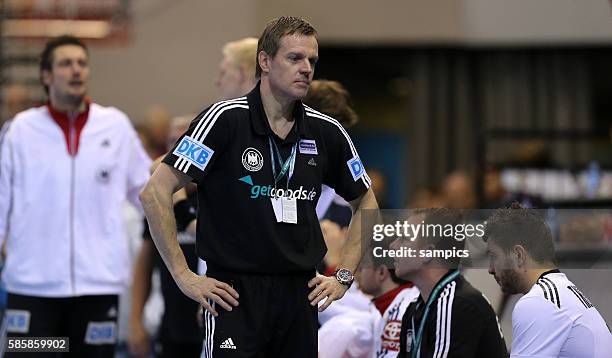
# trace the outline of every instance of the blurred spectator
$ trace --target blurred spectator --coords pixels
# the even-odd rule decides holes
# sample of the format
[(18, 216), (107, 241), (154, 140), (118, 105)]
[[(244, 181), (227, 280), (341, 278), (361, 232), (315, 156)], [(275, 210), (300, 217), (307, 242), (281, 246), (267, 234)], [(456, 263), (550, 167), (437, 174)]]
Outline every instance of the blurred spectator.
[[(155, 159), (166, 152), (171, 119), (169, 114), (163, 106), (157, 105), (149, 107), (142, 119), (136, 122), (136, 129), (139, 137), (147, 153), (151, 159)], [(131, 277), (138, 266), (137, 261), (141, 251), (143, 230), (146, 226), (143, 215), (129, 206), (124, 209), (124, 215), (130, 241), (131, 262), (132, 268)], [(135, 330), (130, 320), (132, 314), (131, 310), (121, 310), (118, 321), (119, 325), (118, 346), (118, 354), (123, 355), (126, 349), (129, 345), (129, 338)], [(120, 304), (130, 308), (132, 300), (132, 292), (133, 286), (129, 286), (120, 296)], [(139, 233), (134, 237), (131, 235), (135, 232)]]
[(219, 70), (215, 85), (219, 88), (222, 98), (226, 100), (239, 97), (251, 91), (257, 82), (255, 75), (256, 57), (258, 39), (250, 37), (239, 40), (226, 43), (222, 50), (223, 58), (219, 66)]
[(413, 196), (413, 198), (410, 202), (408, 206), (410, 208), (440, 208), (445, 207), (445, 200), (443, 195), (439, 188), (435, 186), (430, 186), (417, 189)]
[(147, 110), (143, 120), (137, 127), (139, 135), (144, 147), (151, 159), (155, 159), (167, 152), (168, 136), (170, 129), (171, 116), (163, 106), (153, 106)]
[[(358, 121), (358, 117), (352, 107), (352, 103), (350, 95), (343, 85), (336, 81), (324, 80), (313, 80), (306, 96), (303, 100), (303, 103), (325, 114), (334, 118), (340, 122), (344, 128), (348, 128), (354, 125)], [(320, 220), (326, 219), (335, 223), (342, 227), (348, 227), (352, 215), (352, 211), (349, 204), (332, 189), (324, 184), (316, 208), (317, 214)]]
[(352, 102), (350, 94), (342, 84), (336, 81), (324, 80), (313, 80), (306, 96), (302, 101), (307, 105), (321, 112), (334, 118), (345, 128), (350, 128), (358, 122), (358, 117), (352, 107)]
[(122, 214), (123, 202), (128, 199), (139, 208), (138, 194), (148, 179), (149, 160), (127, 116), (119, 110), (94, 103), (86, 96), (90, 71), (88, 49), (78, 38), (63, 36), (48, 41), (41, 55), (40, 78), (48, 97), (47, 105), (18, 113), (10, 127), (2, 144), (0, 178), (0, 241), (6, 241), (7, 260), (2, 277), (9, 291), (6, 329), (9, 337), (70, 337), (70, 355), (92, 357), (110, 357), (114, 355), (117, 332), (118, 297), (127, 282), (129, 273), (129, 255)]
[(380, 169), (373, 168), (368, 169), (368, 174), (372, 182), (372, 188), (374, 192), (379, 203), (379, 207), (385, 209), (385, 204), (387, 189), (387, 182), (386, 175)]
[[(146, 224), (142, 244), (134, 268), (134, 276), (132, 290), (132, 305), (130, 313), (130, 333), (128, 339), (131, 354), (136, 357), (146, 357), (150, 354), (151, 342), (149, 334), (144, 325), (144, 311), (145, 305), (151, 293), (153, 269), (159, 270), (160, 276), (161, 291), (164, 305), (160, 328), (156, 335), (155, 354), (160, 357), (196, 357), (200, 355), (202, 338), (197, 319), (198, 303), (190, 299), (180, 291), (171, 276), (154, 245)], [(194, 191), (181, 190), (174, 195), (175, 205), (175, 215), (177, 222), (177, 236), (189, 267), (194, 270), (198, 267), (198, 259), (195, 249), (195, 217), (193, 208), (197, 205)], [(170, 126), (172, 130), (169, 139), (173, 143), (187, 129), (191, 121), (191, 116), (175, 117)], [(160, 162), (162, 158), (158, 158), (152, 166), (152, 172)]]
[(473, 181), (467, 173), (460, 171), (455, 171), (447, 176), (444, 181), (442, 190), (444, 195), (445, 204), (447, 208), (458, 209), (467, 209), (476, 208), (477, 202)]
[[(169, 114), (163, 106), (155, 105), (149, 108), (141, 120), (136, 122), (136, 129), (139, 137), (147, 153), (152, 160), (162, 155), (166, 152), (171, 123), (171, 119)], [(135, 211), (136, 210), (128, 205), (124, 209), (124, 217), (128, 231), (128, 236), (130, 244), (130, 262), (132, 269), (131, 276), (134, 276), (134, 271), (140, 267), (137, 262), (141, 251), (143, 230), (146, 226), (142, 213)], [(117, 355), (124, 355), (129, 345), (129, 338), (139, 327), (133, 328), (134, 325), (130, 322), (132, 313), (131, 310), (125, 309), (120, 312), (118, 321), (119, 327), (118, 344)], [(132, 293), (133, 285), (125, 289), (120, 296), (119, 300), (121, 305), (125, 307), (130, 307), (132, 300)], [(161, 311), (160, 314), (156, 318), (161, 316)]]

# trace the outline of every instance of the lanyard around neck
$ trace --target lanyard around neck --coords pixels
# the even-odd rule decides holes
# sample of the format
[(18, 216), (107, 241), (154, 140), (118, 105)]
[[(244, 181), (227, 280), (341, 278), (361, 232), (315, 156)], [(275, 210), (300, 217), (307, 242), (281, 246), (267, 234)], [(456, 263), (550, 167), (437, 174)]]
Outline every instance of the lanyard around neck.
[[(431, 305), (438, 295), (440, 290), (444, 287), (449, 283), (458, 277), (460, 273), (459, 270), (456, 270), (442, 281), (436, 285), (431, 294), (428, 300), (419, 326), (418, 332), (415, 336), (414, 334), (412, 339), (411, 358), (416, 358), (420, 353), (420, 347), (422, 340), (423, 333), (426, 322)], [(412, 327), (414, 333), (414, 316), (412, 319)]]
[[(290, 156), (283, 163), (282, 157), (278, 148), (273, 138), (268, 136), (269, 142), (271, 159), (272, 163), (272, 171), (275, 183), (275, 187), (278, 182), (285, 176), (287, 175), (287, 189), (289, 186), (289, 182), (293, 174), (295, 163), (296, 154), (297, 148), (297, 142), (293, 145)], [(277, 175), (276, 171), (275, 154), (278, 160), (279, 165), (281, 169)]]

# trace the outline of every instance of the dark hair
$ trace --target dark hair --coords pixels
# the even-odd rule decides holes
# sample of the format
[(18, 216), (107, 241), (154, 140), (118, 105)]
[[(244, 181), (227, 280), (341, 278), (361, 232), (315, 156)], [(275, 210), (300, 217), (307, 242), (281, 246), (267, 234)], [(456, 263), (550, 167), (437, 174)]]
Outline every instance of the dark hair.
[(536, 210), (523, 208), (518, 202), (514, 202), (509, 208), (498, 209), (487, 219), (483, 238), (485, 242), (491, 241), (501, 247), (506, 253), (511, 251), (515, 245), (521, 245), (537, 263), (543, 263), (555, 262), (555, 254), (552, 233), (541, 215)]
[(270, 21), (267, 25), (259, 39), (256, 54), (256, 77), (260, 78), (262, 71), (258, 60), (258, 56), (261, 51), (265, 51), (269, 56), (274, 57), (280, 47), (280, 42), (283, 36), (296, 34), (308, 36), (317, 36), (317, 33), (313, 26), (305, 20), (297, 17), (279, 17)]
[(310, 88), (306, 96), (303, 100), (304, 103), (323, 113), (332, 117), (337, 120), (346, 128), (353, 126), (358, 121), (358, 117), (352, 107), (352, 101), (349, 93), (343, 85), (336, 81), (322, 80), (316, 80), (311, 83)]
[(53, 53), (56, 48), (66, 45), (74, 45), (83, 48), (86, 53), (88, 52), (87, 46), (78, 38), (70, 35), (64, 35), (54, 38), (50, 39), (46, 44), (40, 56), (39, 68), (39, 72), (40, 80), (44, 87), (46, 92), (48, 93), (48, 87), (43, 83), (42, 78), (42, 72), (46, 70), (47, 71), (51, 71), (52, 67), (53, 58)]

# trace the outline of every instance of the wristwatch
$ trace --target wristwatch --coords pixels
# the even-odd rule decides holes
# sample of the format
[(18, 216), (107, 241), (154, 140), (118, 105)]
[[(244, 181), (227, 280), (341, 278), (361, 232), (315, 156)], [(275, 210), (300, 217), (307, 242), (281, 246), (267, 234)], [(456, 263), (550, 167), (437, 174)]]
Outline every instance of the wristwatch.
[(333, 275), (340, 284), (348, 286), (351, 286), (354, 280), (354, 276), (350, 270), (346, 269), (336, 269), (338, 270), (334, 271)]

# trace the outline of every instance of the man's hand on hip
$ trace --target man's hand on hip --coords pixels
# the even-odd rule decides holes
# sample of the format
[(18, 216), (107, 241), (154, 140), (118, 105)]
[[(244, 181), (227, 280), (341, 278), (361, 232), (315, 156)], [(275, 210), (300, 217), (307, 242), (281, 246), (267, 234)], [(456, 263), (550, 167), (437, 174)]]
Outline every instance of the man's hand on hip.
[(228, 284), (206, 276), (200, 276), (189, 270), (185, 270), (181, 275), (177, 277), (177, 284), (183, 293), (192, 299), (198, 302), (207, 310), (215, 316), (218, 316), (218, 312), (208, 303), (207, 299), (211, 299), (218, 305), (228, 311), (232, 311), (232, 306), (238, 306), (238, 302), (239, 294)]
[(323, 311), (334, 301), (342, 298), (349, 287), (340, 283), (335, 277), (328, 277), (317, 274), (317, 276), (310, 280), (308, 284), (309, 288), (314, 288), (309, 295), (308, 299), (313, 307), (325, 298), (325, 302), (319, 307), (319, 312)]

